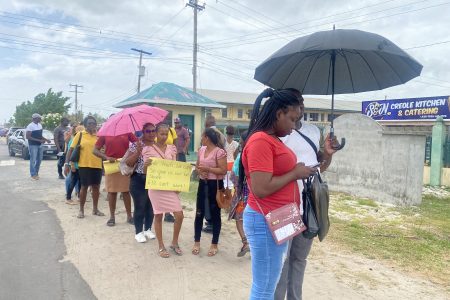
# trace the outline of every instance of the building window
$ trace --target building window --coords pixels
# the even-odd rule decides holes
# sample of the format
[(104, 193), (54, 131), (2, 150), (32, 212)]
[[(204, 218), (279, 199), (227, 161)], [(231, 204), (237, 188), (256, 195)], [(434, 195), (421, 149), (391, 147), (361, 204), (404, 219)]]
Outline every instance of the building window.
[(321, 120), (320, 121), (324, 122), (325, 120), (325, 115), (323, 112), (321, 115)]
[(306, 121), (308, 120), (308, 113), (305, 112), (303, 115), (303, 120)]
[(327, 117), (328, 122), (332, 122), (332, 118), (333, 120), (332, 115), (333, 114), (328, 114)]
[(206, 108), (205, 111), (206, 117), (208, 117), (212, 115), (212, 110), (210, 108)]
[(250, 119), (251, 119), (252, 112), (251, 108), (250, 110), (247, 110), (247, 118)]
[(311, 113), (309, 114), (310, 120), (311, 121), (318, 121), (319, 119), (319, 114), (317, 113)]
[(227, 118), (228, 117), (227, 114), (227, 108), (223, 108), (225, 109), (222, 109), (222, 118)]
[(243, 117), (243, 109), (238, 109), (237, 112), (237, 117), (240, 119), (244, 118)]

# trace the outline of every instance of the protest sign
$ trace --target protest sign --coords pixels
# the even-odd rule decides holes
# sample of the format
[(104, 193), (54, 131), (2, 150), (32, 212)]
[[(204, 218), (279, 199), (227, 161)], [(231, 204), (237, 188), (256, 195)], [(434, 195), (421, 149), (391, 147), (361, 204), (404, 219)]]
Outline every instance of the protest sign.
[(405, 120), (411, 120), (430, 121), (435, 120), (438, 116), (442, 116), (445, 119), (450, 119), (450, 109), (449, 96), (440, 96), (436, 97), (411, 98), (401, 99), (380, 100), (370, 101), (366, 101), (362, 102), (362, 113), (373, 119), (378, 121)]
[(192, 167), (189, 163), (175, 161), (171, 160), (167, 160), (152, 158), (152, 164), (148, 167), (147, 171), (146, 182), (146, 189), (173, 191), (188, 192), (190, 184), (190, 178)]

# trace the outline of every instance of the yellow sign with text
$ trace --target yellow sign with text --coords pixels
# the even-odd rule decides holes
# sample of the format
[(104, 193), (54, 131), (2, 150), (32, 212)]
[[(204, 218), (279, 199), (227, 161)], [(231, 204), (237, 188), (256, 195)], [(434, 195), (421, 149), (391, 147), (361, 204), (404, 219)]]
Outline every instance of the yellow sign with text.
[(146, 183), (145, 188), (148, 189), (158, 190), (173, 191), (188, 192), (189, 190), (192, 167), (189, 163), (181, 162), (177, 161), (152, 158), (152, 164), (148, 166), (146, 179)]

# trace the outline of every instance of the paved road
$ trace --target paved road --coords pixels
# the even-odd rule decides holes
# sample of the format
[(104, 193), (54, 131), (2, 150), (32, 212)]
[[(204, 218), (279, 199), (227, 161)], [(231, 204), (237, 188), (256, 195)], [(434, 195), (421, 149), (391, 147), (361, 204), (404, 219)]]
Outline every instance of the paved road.
[[(56, 177), (56, 166), (54, 178), (43, 179), (44, 182), (32, 182), (29, 176), (28, 163), (20, 158), (9, 158), (4, 138), (0, 138), (0, 299), (43, 299), (47, 300), (56, 299), (96, 299), (91, 290), (72, 263), (61, 261), (65, 253), (64, 235), (54, 211), (48, 208), (46, 204), (38, 200), (45, 196), (45, 186), (62, 183)], [(55, 165), (55, 160), (47, 160), (42, 163), (48, 168)]]

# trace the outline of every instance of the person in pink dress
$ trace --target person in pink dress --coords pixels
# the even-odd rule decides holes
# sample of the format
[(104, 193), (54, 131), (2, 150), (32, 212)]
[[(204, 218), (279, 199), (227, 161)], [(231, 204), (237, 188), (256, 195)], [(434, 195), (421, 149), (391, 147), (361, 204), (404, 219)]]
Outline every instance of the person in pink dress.
[[(155, 190), (150, 188), (148, 191), (149, 197), (153, 208), (154, 216), (154, 228), (159, 247), (159, 256), (163, 258), (168, 258), (170, 255), (164, 244), (162, 234), (162, 222), (164, 214), (169, 212), (173, 212), (175, 218), (172, 242), (170, 248), (175, 254), (181, 256), (183, 253), (179, 246), (178, 241), (179, 235), (184, 217), (181, 205), (181, 201), (179, 196), (179, 192), (175, 191), (169, 191)], [(177, 150), (174, 145), (166, 145), (166, 141), (168, 137), (169, 129), (168, 125), (161, 123), (156, 126), (156, 132), (157, 142), (150, 146), (145, 146), (142, 151), (142, 153), (145, 163), (145, 171), (151, 163), (153, 158), (173, 160), (176, 160)]]

